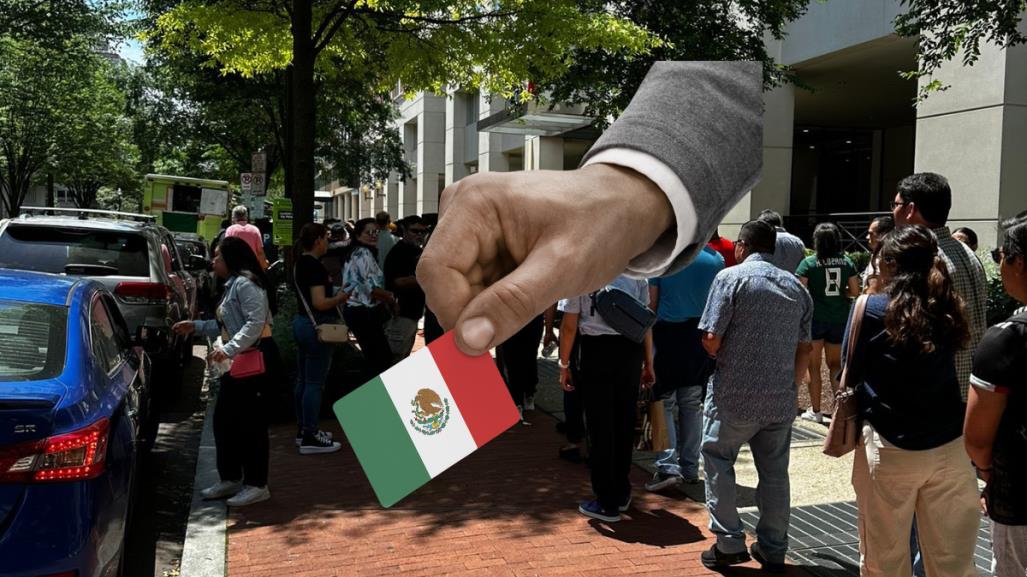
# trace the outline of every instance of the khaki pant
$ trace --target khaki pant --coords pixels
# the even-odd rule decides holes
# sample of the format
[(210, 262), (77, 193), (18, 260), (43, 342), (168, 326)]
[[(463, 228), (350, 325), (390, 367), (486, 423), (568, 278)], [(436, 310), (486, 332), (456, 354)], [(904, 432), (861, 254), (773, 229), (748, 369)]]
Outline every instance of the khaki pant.
[(868, 424), (864, 424), (862, 437), (855, 453), (852, 481), (857, 497), (861, 563), (860, 574), (865, 577), (887, 576), (908, 577), (912, 574), (909, 543), (914, 512), (917, 518), (919, 541), (927, 576), (935, 577), (975, 577), (977, 573), (973, 559), (980, 519), (977, 485), (973, 470), (965, 451), (962, 437), (935, 449), (915, 451), (901, 449), (887, 442)]

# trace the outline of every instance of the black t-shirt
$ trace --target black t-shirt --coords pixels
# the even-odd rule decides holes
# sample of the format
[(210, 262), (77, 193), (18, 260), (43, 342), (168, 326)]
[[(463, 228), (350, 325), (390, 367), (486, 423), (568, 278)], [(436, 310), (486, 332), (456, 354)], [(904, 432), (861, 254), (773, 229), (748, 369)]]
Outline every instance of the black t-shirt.
[(300, 292), (297, 296), (297, 310), (299, 314), (306, 316), (307, 310), (304, 306), (304, 301), (300, 299), (300, 294), (314, 316), (321, 319), (338, 317), (338, 314), (331, 311), (319, 311), (314, 308), (311, 293), (311, 288), (317, 286), (323, 286), (325, 297), (333, 296), (331, 278), (327, 270), (319, 260), (311, 255), (301, 255), (295, 266), (295, 282)]
[(425, 296), (423, 291), (419, 286), (403, 289), (395, 286), (396, 279), (415, 275), (417, 264), (423, 249), (413, 244), (401, 240), (390, 250), (386, 259), (384, 273), (386, 288), (394, 293), (399, 301), (400, 315), (408, 319), (418, 320), (423, 316), (425, 307)]
[(993, 471), (988, 493), (990, 517), (996, 522), (1008, 525), (1027, 525), (1027, 312), (1023, 312), (988, 329), (975, 354), (971, 383), (975, 388), (1008, 395), (1007, 402), (993, 446)]

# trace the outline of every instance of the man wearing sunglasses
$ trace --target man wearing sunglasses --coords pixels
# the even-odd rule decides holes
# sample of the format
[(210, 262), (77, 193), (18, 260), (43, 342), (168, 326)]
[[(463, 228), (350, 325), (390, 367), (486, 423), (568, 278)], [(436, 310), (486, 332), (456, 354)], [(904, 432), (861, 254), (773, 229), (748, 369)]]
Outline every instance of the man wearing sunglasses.
[[(944, 262), (956, 292), (964, 302), (971, 333), (970, 342), (966, 348), (956, 353), (956, 368), (963, 400), (967, 400), (974, 352), (986, 329), (987, 303), (986, 275), (982, 264), (970, 248), (953, 238), (947, 224), (951, 203), (952, 194), (946, 177), (935, 173), (925, 172), (911, 175), (899, 182), (896, 194), (891, 205), (893, 217), (897, 226), (917, 224), (930, 228), (936, 237), (938, 244), (938, 255)], [(913, 572), (916, 577), (923, 577), (924, 571), (917, 541), (917, 526), (915, 518), (911, 540), (911, 556), (914, 565)]]
[[(399, 313), (386, 325), (386, 334), (396, 362), (410, 355), (416, 336), (418, 323), (425, 313), (425, 295), (417, 281), (415, 273), (427, 232), (427, 227), (419, 216), (411, 215), (396, 223), (402, 229), (402, 239), (389, 252), (385, 260), (384, 276), (387, 290), (392, 291), (398, 299)], [(387, 230), (381, 234), (389, 234)]]

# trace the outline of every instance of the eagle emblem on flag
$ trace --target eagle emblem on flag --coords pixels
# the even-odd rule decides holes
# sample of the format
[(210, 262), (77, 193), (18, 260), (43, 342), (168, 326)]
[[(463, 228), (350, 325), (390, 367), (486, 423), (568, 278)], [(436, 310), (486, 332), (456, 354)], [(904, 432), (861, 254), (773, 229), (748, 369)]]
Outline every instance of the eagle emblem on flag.
[(411, 402), (413, 417), (410, 421), (411, 426), (417, 431), (425, 435), (436, 435), (444, 429), (450, 418), (450, 407), (448, 399), (444, 399), (436, 392), (429, 388), (422, 388), (417, 393), (415, 397)]

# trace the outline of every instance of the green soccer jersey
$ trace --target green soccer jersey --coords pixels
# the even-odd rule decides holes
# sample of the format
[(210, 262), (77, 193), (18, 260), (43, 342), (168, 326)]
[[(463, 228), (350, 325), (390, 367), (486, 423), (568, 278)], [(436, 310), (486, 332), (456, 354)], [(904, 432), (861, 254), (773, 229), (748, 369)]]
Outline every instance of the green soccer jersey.
[(796, 275), (807, 279), (807, 286), (814, 303), (814, 311), (813, 320), (818, 323), (845, 324), (849, 317), (850, 299), (847, 295), (849, 279), (858, 275), (854, 265), (848, 257), (836, 257), (820, 260), (814, 255), (804, 259), (797, 268)]

